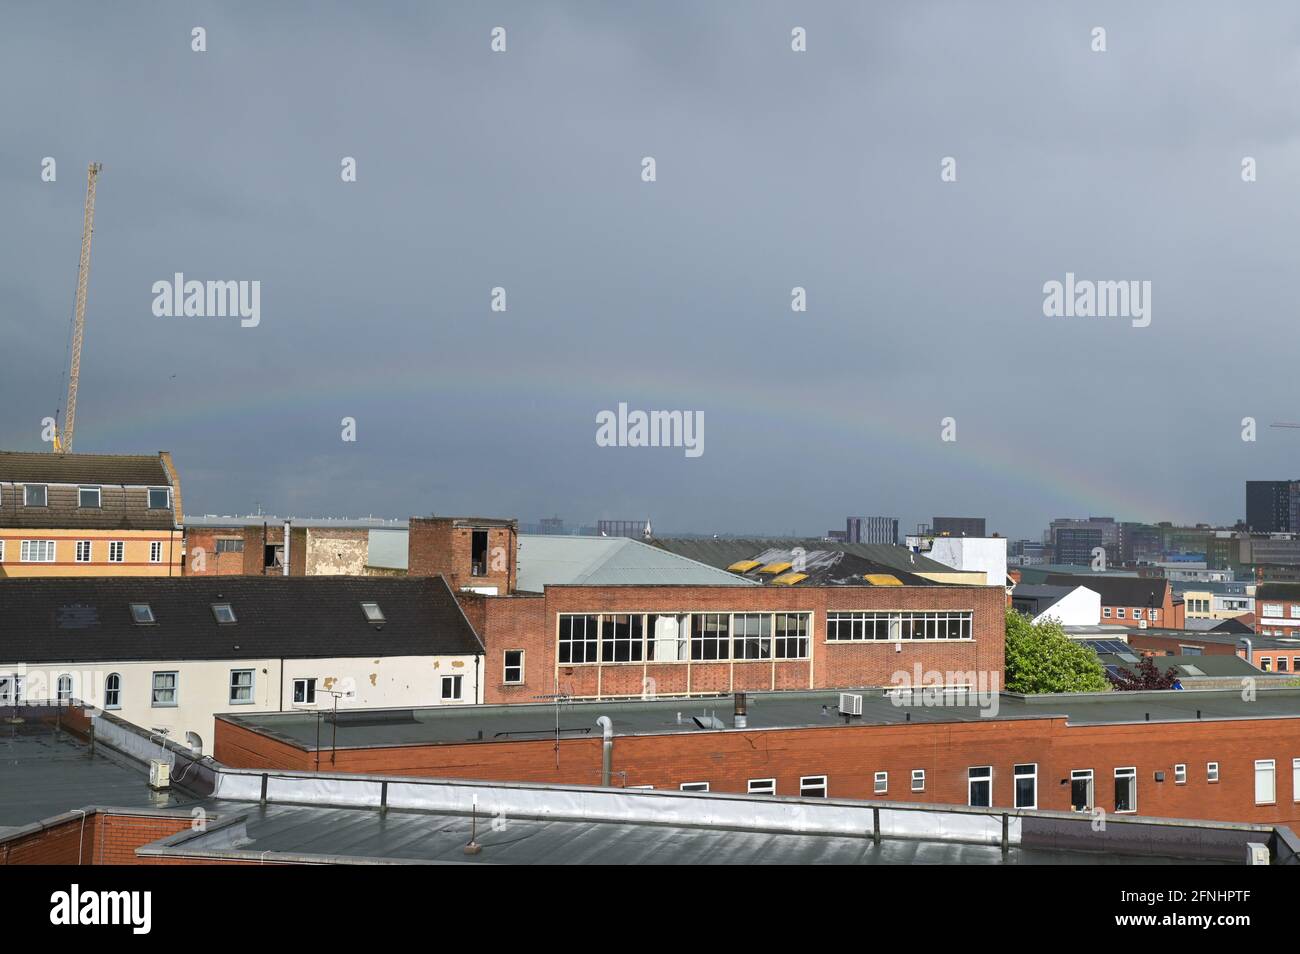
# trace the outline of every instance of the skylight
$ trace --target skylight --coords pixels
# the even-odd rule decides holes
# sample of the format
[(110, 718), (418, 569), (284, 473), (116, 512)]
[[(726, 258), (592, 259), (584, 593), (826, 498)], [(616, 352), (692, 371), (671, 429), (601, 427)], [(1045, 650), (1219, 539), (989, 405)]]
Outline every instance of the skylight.
[(368, 621), (374, 623), (385, 623), (385, 617), (378, 604), (374, 602), (362, 602), (361, 607)]
[(217, 622), (221, 624), (231, 624), (236, 622), (236, 618), (230, 603), (213, 603), (212, 610)]
[(130, 609), (133, 620), (136, 624), (152, 624), (156, 622), (155, 618), (150, 605), (146, 603), (131, 603)]

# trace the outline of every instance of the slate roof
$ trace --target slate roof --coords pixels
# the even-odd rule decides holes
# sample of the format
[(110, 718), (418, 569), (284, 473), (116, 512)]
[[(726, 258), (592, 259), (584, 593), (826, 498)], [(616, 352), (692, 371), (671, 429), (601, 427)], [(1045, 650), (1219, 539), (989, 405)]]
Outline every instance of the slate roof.
[[(0, 580), (0, 661), (37, 663), (179, 659), (296, 658), (482, 654), (483, 646), (442, 577), (227, 577), (50, 578)], [(157, 624), (140, 625), (132, 621), (130, 603), (149, 603)], [(381, 627), (368, 622), (360, 606), (361, 602), (377, 602), (386, 620)], [(237, 620), (232, 624), (218, 624), (212, 609), (213, 603), (230, 603)]]
[(1148, 607), (1162, 607), (1169, 582), (1164, 578), (1119, 577), (1099, 574), (1095, 575), (1050, 574), (1043, 582), (1053, 586), (1084, 586), (1100, 594), (1102, 606)]

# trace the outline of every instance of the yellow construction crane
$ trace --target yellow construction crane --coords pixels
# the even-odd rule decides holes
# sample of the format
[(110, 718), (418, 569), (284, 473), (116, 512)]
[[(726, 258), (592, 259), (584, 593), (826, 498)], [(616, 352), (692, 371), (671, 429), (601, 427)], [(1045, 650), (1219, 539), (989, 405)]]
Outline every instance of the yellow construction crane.
[(90, 264), (91, 241), (93, 232), (94, 209), (97, 179), (102, 167), (100, 163), (91, 163), (88, 167), (87, 184), (78, 280), (76, 295), (71, 360), (66, 405), (66, 411), (61, 433), (56, 430), (52, 449), (58, 453), (70, 453), (73, 439), (81, 353), (84, 335), (85, 311)]

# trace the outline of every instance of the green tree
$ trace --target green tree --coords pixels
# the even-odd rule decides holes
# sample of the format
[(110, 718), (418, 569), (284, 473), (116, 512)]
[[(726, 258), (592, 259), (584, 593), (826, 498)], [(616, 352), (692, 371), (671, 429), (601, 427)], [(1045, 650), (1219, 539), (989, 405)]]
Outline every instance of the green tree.
[(1068, 638), (1058, 622), (1051, 620), (1036, 624), (1016, 610), (1008, 609), (1006, 614), (1005, 667), (1006, 690), (1013, 692), (1035, 694), (1059, 692), (1108, 692), (1111, 687), (1096, 653), (1090, 648)]

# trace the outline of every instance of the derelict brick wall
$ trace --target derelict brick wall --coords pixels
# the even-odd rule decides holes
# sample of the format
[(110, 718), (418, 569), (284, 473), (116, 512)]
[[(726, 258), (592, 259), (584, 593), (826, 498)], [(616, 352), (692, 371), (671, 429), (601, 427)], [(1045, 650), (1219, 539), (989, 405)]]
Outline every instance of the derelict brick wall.
[[(883, 587), (547, 586), (542, 613), (525, 598), (487, 599), (482, 635), (488, 654), (487, 702), (532, 700), (559, 691), (577, 697), (642, 695), (648, 689), (660, 695), (715, 692), (879, 686), (892, 684), (896, 673), (941, 672), (950, 683), (984, 680), (989, 689), (1003, 687), (1005, 622), (1005, 594), (1001, 587)], [(573, 665), (556, 666), (556, 636), (560, 613), (611, 612), (735, 612), (784, 610), (813, 612), (811, 661)], [(826, 643), (826, 611), (887, 609), (972, 610), (973, 641)], [(507, 648), (526, 650), (526, 684), (507, 690), (491, 681), (500, 679), (502, 655)]]
[[(1291, 760), (1300, 756), (1300, 718), (1098, 726), (1068, 726), (1062, 717), (998, 721), (832, 726), (769, 730), (677, 733), (615, 737), (612, 784), (674, 789), (687, 782), (708, 782), (713, 792), (746, 792), (749, 779), (775, 778), (777, 795), (799, 795), (800, 777), (826, 775), (830, 797), (952, 804), (967, 804), (967, 770), (974, 766), (993, 766), (993, 806), (1012, 808), (1014, 765), (1038, 764), (1038, 808), (1069, 811), (1070, 786), (1061, 782), (1075, 769), (1094, 770), (1096, 806), (1114, 812), (1114, 769), (1131, 765), (1137, 769), (1140, 815), (1271, 824), (1300, 824), (1300, 792), (1293, 790)], [(600, 738), (555, 740), (496, 741), (339, 751), (335, 771), (491, 780), (598, 784), (600, 763)], [(1276, 763), (1277, 804), (1254, 805), (1254, 760), (1273, 759)], [(1188, 765), (1188, 784), (1175, 785), (1172, 768), (1179, 761)], [(911, 791), (911, 771), (925, 769), (925, 791)], [(1219, 762), (1221, 782), (1206, 782), (1205, 762)], [(874, 772), (888, 772), (888, 791), (878, 795), (874, 789)], [(548, 721), (548, 708), (538, 707), (539, 729)], [(218, 747), (227, 725), (218, 722)], [(1164, 782), (1155, 782), (1154, 772), (1165, 772)]]
[(450, 518), (413, 518), (409, 520), (408, 541), (408, 574), (414, 576), (443, 575), (454, 592), (466, 587), (497, 587), (498, 594), (503, 596), (514, 592), (517, 564), (517, 532), (511, 527), (477, 528), (488, 530), (488, 542), (486, 575), (472, 575), (472, 527), (456, 527)]

